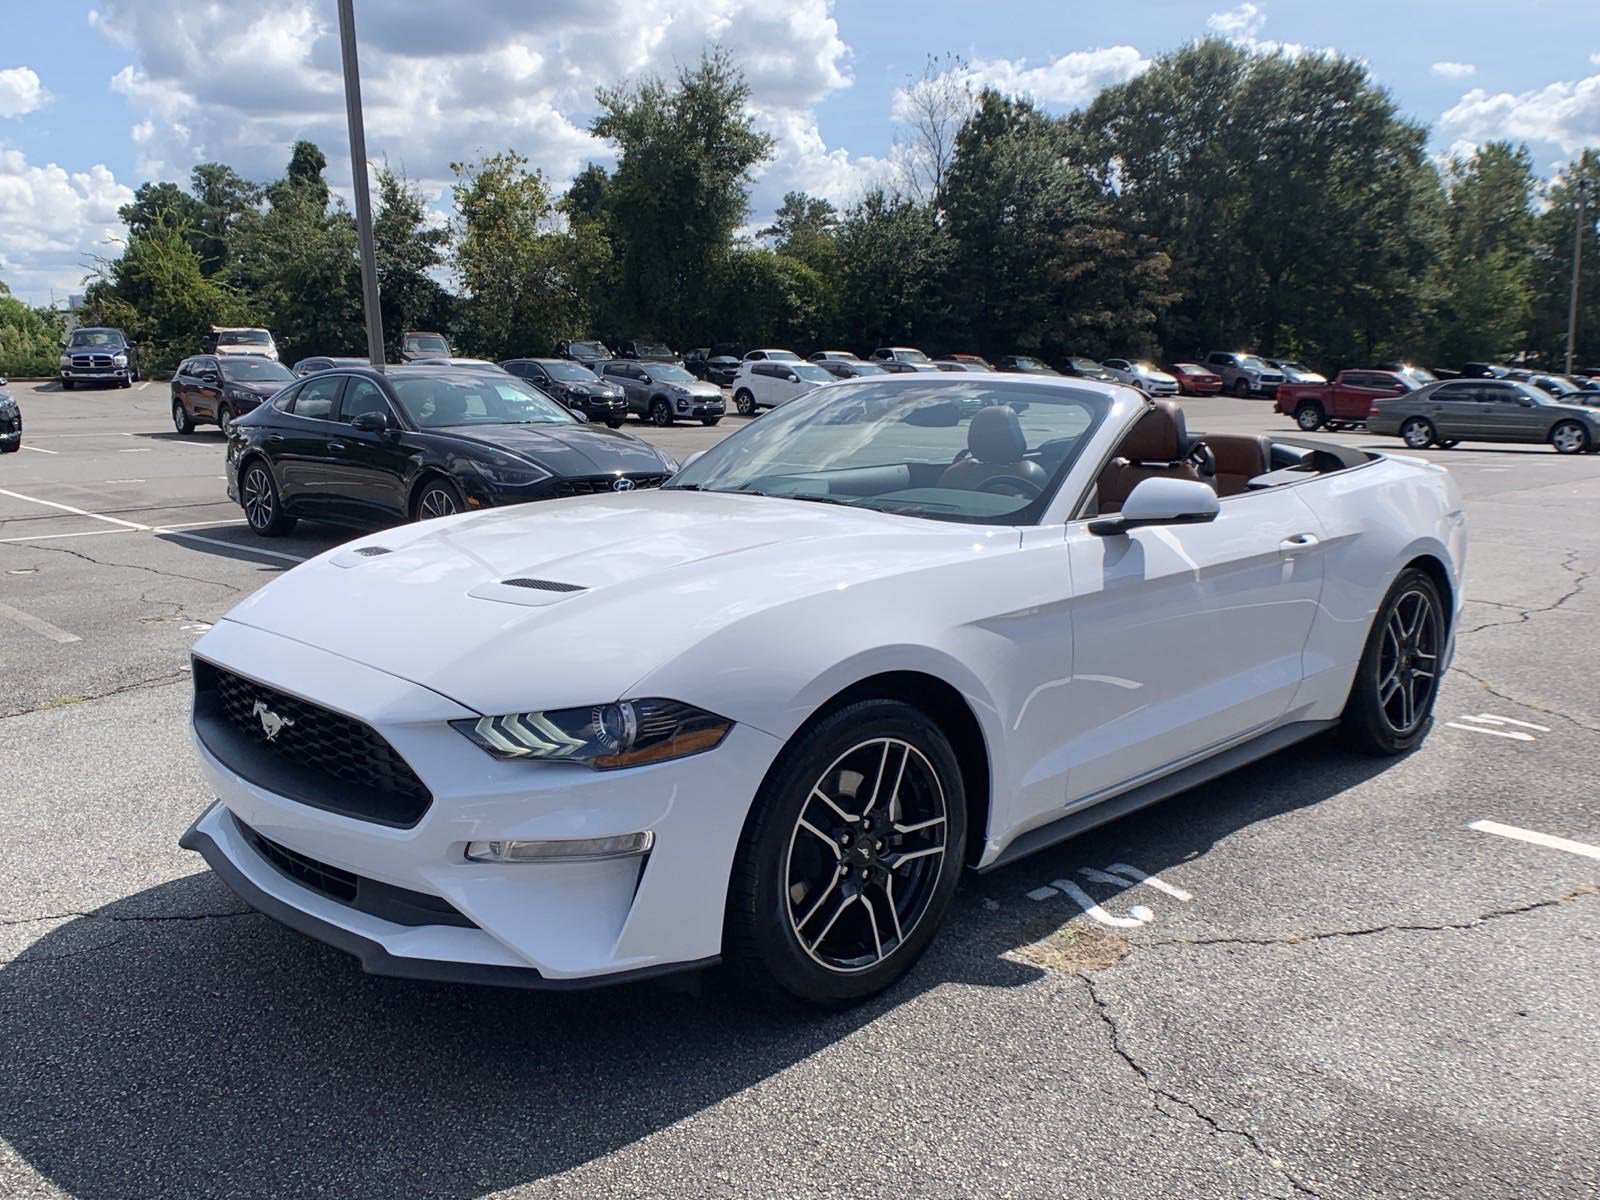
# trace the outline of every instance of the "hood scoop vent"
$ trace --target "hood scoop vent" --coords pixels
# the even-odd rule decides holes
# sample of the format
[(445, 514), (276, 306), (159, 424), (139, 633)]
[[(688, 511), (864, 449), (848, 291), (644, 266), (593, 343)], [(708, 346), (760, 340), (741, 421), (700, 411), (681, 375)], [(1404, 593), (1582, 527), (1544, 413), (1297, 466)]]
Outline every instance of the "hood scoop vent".
[(502, 581), (503, 586), (522, 588), (532, 590), (560, 593), (580, 592), (588, 589), (580, 585), (555, 581), (523, 577), (517, 577)]
[(483, 584), (472, 589), (468, 594), (474, 598), (527, 607), (543, 607), (562, 603), (590, 590), (584, 585), (527, 576), (515, 576), (503, 580)]
[(378, 556), (390, 553), (390, 549), (386, 547), (376, 546), (368, 546), (355, 549), (353, 553), (366, 557)]

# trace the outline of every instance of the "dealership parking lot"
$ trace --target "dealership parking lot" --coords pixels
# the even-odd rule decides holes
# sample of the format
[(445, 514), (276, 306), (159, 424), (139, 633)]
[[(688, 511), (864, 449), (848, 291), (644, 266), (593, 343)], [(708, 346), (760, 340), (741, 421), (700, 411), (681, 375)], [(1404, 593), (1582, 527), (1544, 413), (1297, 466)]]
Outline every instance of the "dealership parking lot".
[[(861, 1008), (828, 1017), (765, 1009), (720, 978), (583, 993), (518, 993), (365, 978), (354, 961), (250, 912), (175, 842), (208, 800), (187, 746), (187, 647), (241, 597), (345, 535), (321, 526), (268, 542), (251, 535), (223, 491), (221, 434), (172, 432), (166, 386), (63, 394), (53, 385), (13, 385), (26, 419), (24, 450), (0, 460), (0, 915), (0, 1196), (844, 1196), (1593, 1197), (1599, 1176), (1600, 792), (1593, 779), (1600, 732), (1600, 457), (1479, 444), (1424, 454), (1452, 470), (1467, 497), (1472, 540), (1457, 658), (1423, 749), (1396, 763), (1362, 760), (1315, 741), (964, 886), (947, 929), (904, 984)], [(1192, 429), (1296, 434), (1264, 401), (1185, 400)], [(716, 427), (631, 428), (681, 457), (742, 427), (735, 416)], [(1399, 443), (1358, 432), (1312, 436), (1399, 452)]]

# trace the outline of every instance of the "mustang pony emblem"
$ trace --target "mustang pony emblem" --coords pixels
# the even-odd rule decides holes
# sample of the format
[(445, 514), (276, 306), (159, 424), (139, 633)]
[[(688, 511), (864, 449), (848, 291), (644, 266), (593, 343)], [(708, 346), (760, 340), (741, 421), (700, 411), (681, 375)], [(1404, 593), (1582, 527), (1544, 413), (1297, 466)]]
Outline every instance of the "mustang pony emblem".
[(252, 716), (258, 718), (268, 741), (275, 741), (284, 728), (295, 725), (294, 719), (283, 717), (268, 708), (264, 701), (257, 699), (252, 710)]

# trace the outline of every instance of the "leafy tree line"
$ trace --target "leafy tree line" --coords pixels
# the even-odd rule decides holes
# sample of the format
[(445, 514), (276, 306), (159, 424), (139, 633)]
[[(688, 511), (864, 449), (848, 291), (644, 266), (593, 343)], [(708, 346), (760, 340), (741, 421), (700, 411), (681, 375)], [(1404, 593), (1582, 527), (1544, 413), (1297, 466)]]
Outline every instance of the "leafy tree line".
[[(1333, 56), (1261, 56), (1209, 39), (1157, 59), (1149, 70), (1066, 117), (962, 82), (959, 59), (936, 60), (908, 91), (904, 177), (870, 189), (845, 209), (805, 192), (790, 192), (767, 228), (746, 235), (751, 181), (775, 146), (751, 121), (745, 78), (728, 54), (716, 50), (674, 76), (599, 90), (592, 131), (616, 148), (615, 168), (586, 167), (563, 194), (514, 149), (455, 165), (448, 223), (433, 215), (415, 185), (385, 164), (377, 170), (375, 233), (385, 329), (392, 351), (405, 328), (442, 329), (462, 353), (495, 359), (548, 351), (563, 336), (656, 337), (681, 348), (718, 342), (858, 349), (908, 342), (933, 351), (1186, 357), (1214, 347), (1247, 347), (1335, 367), (1402, 357), (1445, 365), (1528, 352), (1556, 362), (1564, 349), (1577, 179), (1600, 180), (1600, 154), (1588, 150), (1549, 183), (1536, 177), (1527, 149), (1497, 142), (1441, 167), (1426, 154), (1426, 128), (1404, 117), (1360, 63)], [(119, 257), (98, 264), (85, 318), (120, 325), (142, 341), (151, 369), (171, 367), (213, 322), (269, 326), (290, 356), (361, 353), (364, 343), (354, 220), (325, 184), (323, 152), (304, 141), (294, 147), (282, 179), (259, 185), (219, 162), (198, 165), (187, 184), (147, 182), (121, 214), (130, 233)], [(0, 297), (0, 367), (52, 357), (59, 319)], [(1587, 227), (1578, 347), (1600, 360), (1600, 245)]]

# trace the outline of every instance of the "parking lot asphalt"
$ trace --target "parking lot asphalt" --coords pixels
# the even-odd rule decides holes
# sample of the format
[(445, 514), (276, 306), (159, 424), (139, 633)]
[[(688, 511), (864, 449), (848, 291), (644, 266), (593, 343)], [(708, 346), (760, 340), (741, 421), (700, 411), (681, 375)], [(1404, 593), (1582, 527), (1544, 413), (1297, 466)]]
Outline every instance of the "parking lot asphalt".
[[(1599, 844), (1600, 641), (1600, 456), (1559, 457), (1547, 448), (1474, 446), (1423, 454), (1451, 469), (1467, 497), (1472, 539), (1458, 654), (1424, 747), (1401, 761), (1374, 762), (1311, 742), (1006, 869), (964, 882), (949, 925), (905, 983), (867, 1006), (828, 1016), (766, 1009), (720, 976), (565, 996), (366, 978), (353, 961), (249, 912), (175, 841), (208, 800), (187, 746), (187, 647), (242, 596), (345, 535), (303, 524), (295, 537), (259, 542), (224, 495), (218, 432), (172, 433), (164, 384), (124, 391), (74, 392), (14, 384), (26, 421), (25, 450), (0, 460), (0, 933), (0, 1195), (103, 1197), (315, 1196), (1592, 1197), (1600, 1190), (1600, 861), (1580, 851)], [(1224, 398), (1186, 402), (1191, 429), (1295, 434), (1268, 403)], [(734, 416), (717, 427), (637, 430), (680, 456), (742, 427)], [(1472, 828), (1481, 820), (1574, 842), (1577, 849)], [(1358, 432), (1314, 436), (1398, 452), (1399, 443)]]

